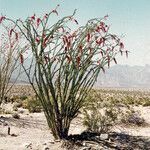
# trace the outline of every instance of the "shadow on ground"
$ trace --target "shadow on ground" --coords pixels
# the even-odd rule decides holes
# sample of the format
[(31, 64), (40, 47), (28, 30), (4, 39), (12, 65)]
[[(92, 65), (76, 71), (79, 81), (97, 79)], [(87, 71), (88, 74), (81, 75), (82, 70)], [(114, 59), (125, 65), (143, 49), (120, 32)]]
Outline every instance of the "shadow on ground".
[(69, 150), (75, 150), (79, 149), (86, 150), (98, 150), (102, 149), (113, 150), (150, 150), (150, 138), (147, 137), (133, 136), (127, 134), (119, 133), (114, 132), (109, 134), (109, 136), (107, 140), (101, 140), (99, 135), (95, 133), (87, 132), (83, 132), (82, 134), (78, 135), (70, 135), (68, 138), (68, 140), (64, 141), (63, 146)]
[(29, 127), (36, 128), (42, 128), (40, 129), (48, 127), (45, 125), (46, 124), (42, 122), (44, 121), (39, 119), (35, 119), (31, 117), (30, 119), (28, 118), (23, 118), (17, 119), (10, 117), (6, 117), (0, 116), (0, 124), (11, 126), (13, 126), (25, 128), (31, 128)]

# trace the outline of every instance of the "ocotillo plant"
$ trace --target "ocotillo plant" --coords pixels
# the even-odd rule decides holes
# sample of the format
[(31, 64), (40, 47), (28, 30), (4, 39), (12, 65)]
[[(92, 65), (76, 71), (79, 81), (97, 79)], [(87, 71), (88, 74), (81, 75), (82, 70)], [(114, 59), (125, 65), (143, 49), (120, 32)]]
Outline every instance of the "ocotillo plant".
[[(5, 26), (2, 22), (5, 18), (6, 17), (0, 17), (0, 32), (1, 30), (0, 37), (0, 105), (7, 97), (10, 90), (13, 86), (15, 82), (19, 76), (20, 69), (17, 62), (18, 62), (19, 58), (18, 51), (18, 46), (19, 40), (18, 42), (19, 35), (14, 31), (12, 31), (9, 25)], [(14, 72), (17, 68), (18, 70), (18, 72), (16, 72), (16, 76), (14, 76), (13, 82), (12, 80), (10, 85), (10, 81)]]
[(62, 139), (67, 138), (70, 125), (71, 121), (77, 116), (79, 109), (83, 106), (86, 99), (87, 93), (90, 91), (97, 79), (97, 77), (101, 70), (104, 72), (105, 71), (104, 66), (106, 65), (110, 66), (110, 62), (113, 61), (117, 64), (115, 57), (119, 52), (123, 53), (124, 46), (120, 39), (116, 35), (109, 33), (109, 26), (105, 24), (105, 20), (106, 20), (108, 16), (106, 16), (103, 18), (97, 18), (89, 20), (85, 25), (78, 28), (74, 31), (70, 29), (68, 24), (69, 22), (73, 23), (78, 24), (77, 20), (74, 18), (75, 12), (70, 16), (65, 17), (61, 19), (57, 22), (50, 26), (50, 19), (51, 15), (58, 15), (57, 9), (53, 9), (50, 13), (46, 14), (42, 17), (38, 17), (35, 15), (29, 17), (24, 21), (20, 20), (14, 21), (10, 19), (5, 18), (15, 24), (15, 29), (22, 33), (22, 34), (30, 46), (28, 50), (28, 55), (29, 53), (31, 58), (30, 60), (31, 64), (27, 68), (25, 64), (23, 52), (20, 56), (21, 63), (27, 76), (28, 76), (30, 84), (31, 84), (41, 102), (48, 124), (55, 138), (59, 138)]

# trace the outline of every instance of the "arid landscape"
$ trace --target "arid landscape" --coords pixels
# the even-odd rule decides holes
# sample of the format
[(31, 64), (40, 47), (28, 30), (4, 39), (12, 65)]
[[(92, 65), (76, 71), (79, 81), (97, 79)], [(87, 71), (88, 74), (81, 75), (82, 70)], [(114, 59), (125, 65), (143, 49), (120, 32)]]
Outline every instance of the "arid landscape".
[[(31, 89), (30, 85), (18, 85), (13, 88), (10, 97), (7, 101), (2, 107), (0, 117), (0, 150), (21, 150), (25, 149), (42, 150), (49, 150), (77, 149), (87, 150), (90, 149), (96, 150), (105, 149), (141, 149), (146, 150), (150, 149), (150, 92), (148, 91), (121, 90), (113, 89), (102, 89), (96, 90), (97, 97), (94, 96), (95, 101), (98, 101), (102, 103), (105, 101), (109, 101), (117, 105), (117, 109), (121, 108), (122, 111), (128, 104), (134, 111), (131, 117), (127, 116), (120, 122), (114, 125), (112, 123), (111, 129), (107, 132), (100, 135), (94, 135), (90, 132), (91, 133), (87, 132), (87, 127), (83, 125), (84, 115), (82, 109), (79, 113), (78, 117), (74, 119), (69, 130), (69, 134), (73, 135), (76, 134), (77, 138), (73, 143), (70, 136), (70, 143), (65, 144), (65, 141), (55, 140), (54, 139), (48, 127), (43, 111), (38, 109), (33, 110), (25, 106), (25, 101), (27, 102), (31, 100), (27, 97), (35, 96)], [(89, 96), (89, 105), (93, 100), (93, 96)], [(8, 128), (10, 128), (10, 132), (8, 136)], [(39, 108), (37, 104), (33, 106)], [(90, 95), (94, 95), (94, 91), (93, 93)], [(117, 100), (117, 103), (113, 101)], [(135, 113), (138, 116), (134, 116)]]
[(10, 2), (10, 0), (0, 0), (0, 150), (150, 150), (150, 29), (150, 1), (146, 0), (138, 1), (132, 0), (128, 1), (114, 0), (81, 0), (27, 0), (23, 1), (17, 0)]

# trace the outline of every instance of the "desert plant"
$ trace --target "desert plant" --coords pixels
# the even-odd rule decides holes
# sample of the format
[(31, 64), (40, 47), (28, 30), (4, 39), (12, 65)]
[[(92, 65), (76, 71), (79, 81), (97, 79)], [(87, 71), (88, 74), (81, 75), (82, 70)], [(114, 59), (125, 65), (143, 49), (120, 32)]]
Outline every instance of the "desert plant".
[(88, 94), (87, 100), (85, 104), (84, 103), (83, 112), (83, 117), (84, 115), (83, 121), (83, 125), (87, 127), (87, 130), (91, 132), (95, 132), (99, 134), (108, 132), (113, 125), (118, 122), (118, 117), (120, 113), (120, 110), (116, 107), (116, 103), (114, 103), (112, 97), (108, 100), (102, 98), (101, 94), (102, 93), (97, 90), (93, 90), (92, 92)]
[[(20, 68), (17, 63), (19, 58), (18, 47), (18, 40), (19, 36), (15, 31), (10, 30), (11, 27), (8, 25), (9, 26), (5, 26), (2, 22), (3, 18), (4, 19), (6, 18), (3, 16), (1, 17), (0, 18), (0, 32), (1, 30), (0, 39), (0, 106), (3, 101), (8, 99), (8, 94), (10, 90), (13, 86), (19, 76), (20, 72)], [(16, 75), (13, 80), (11, 80), (13, 75), (14, 71), (18, 68), (18, 73), (16, 73)], [(11, 81), (11, 84), (10, 82)]]
[(117, 120), (117, 115), (116, 110), (111, 108), (112, 109), (108, 108), (110, 109), (100, 111), (100, 109), (98, 108), (93, 107), (93, 109), (88, 110), (84, 109), (84, 113), (82, 114), (84, 114), (83, 125), (86, 126), (88, 131), (92, 132), (97, 133), (99, 134), (108, 132), (113, 125), (114, 125), (116, 120)]
[(39, 112), (43, 111), (42, 110), (42, 108), (41, 103), (37, 97), (28, 97), (26, 100), (22, 101), (22, 107), (29, 110), (30, 113)]
[(51, 15), (58, 15), (57, 8), (41, 17), (37, 17), (36, 15), (29, 17), (24, 21), (20, 20), (14, 21), (8, 18), (4, 19), (12, 22), (15, 26), (15, 30), (18, 30), (26, 40), (26, 44), (31, 46), (28, 48), (28, 52), (30, 55), (30, 65), (26, 66), (25, 61), (24, 53), (20, 53), (20, 58), (22, 66), (36, 94), (41, 102), (48, 124), (55, 138), (59, 138), (62, 139), (67, 138), (70, 125), (71, 121), (76, 117), (80, 108), (82, 108), (87, 96), (87, 93), (90, 91), (97, 79), (98, 74), (102, 71), (105, 72), (104, 66), (108, 65), (109, 68), (110, 62), (113, 61), (117, 63), (115, 58), (116, 54), (121, 53), (128, 53), (128, 51), (124, 50), (124, 46), (122, 42), (118, 36), (113, 34), (109, 33), (109, 26), (104, 22), (108, 16), (106, 16), (103, 18), (97, 18), (89, 20), (85, 25), (80, 27), (74, 31), (71, 30), (69, 26), (69, 22), (78, 24), (77, 20), (74, 18), (75, 12), (72, 15), (62, 18), (52, 25), (50, 19)]

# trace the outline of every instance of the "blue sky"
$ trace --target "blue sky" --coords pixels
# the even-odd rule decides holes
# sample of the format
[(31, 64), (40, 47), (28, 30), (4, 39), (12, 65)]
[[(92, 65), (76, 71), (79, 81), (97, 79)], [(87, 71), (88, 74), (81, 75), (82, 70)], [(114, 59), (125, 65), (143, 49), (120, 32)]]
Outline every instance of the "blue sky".
[(80, 25), (85, 24), (88, 19), (98, 17), (102, 17), (109, 13), (109, 19), (108, 23), (111, 24), (112, 33), (113, 32), (119, 35), (124, 35), (124, 39), (126, 50), (127, 48), (130, 52), (128, 60), (124, 57), (118, 57), (118, 64), (141, 65), (150, 64), (150, 0), (0, 0), (0, 13), (8, 16), (14, 18), (24, 18), (33, 14), (34, 13), (38, 14), (42, 14), (47, 12), (53, 9), (58, 4), (60, 4), (59, 13), (61, 17), (72, 13), (74, 9), (77, 9), (76, 17)]

